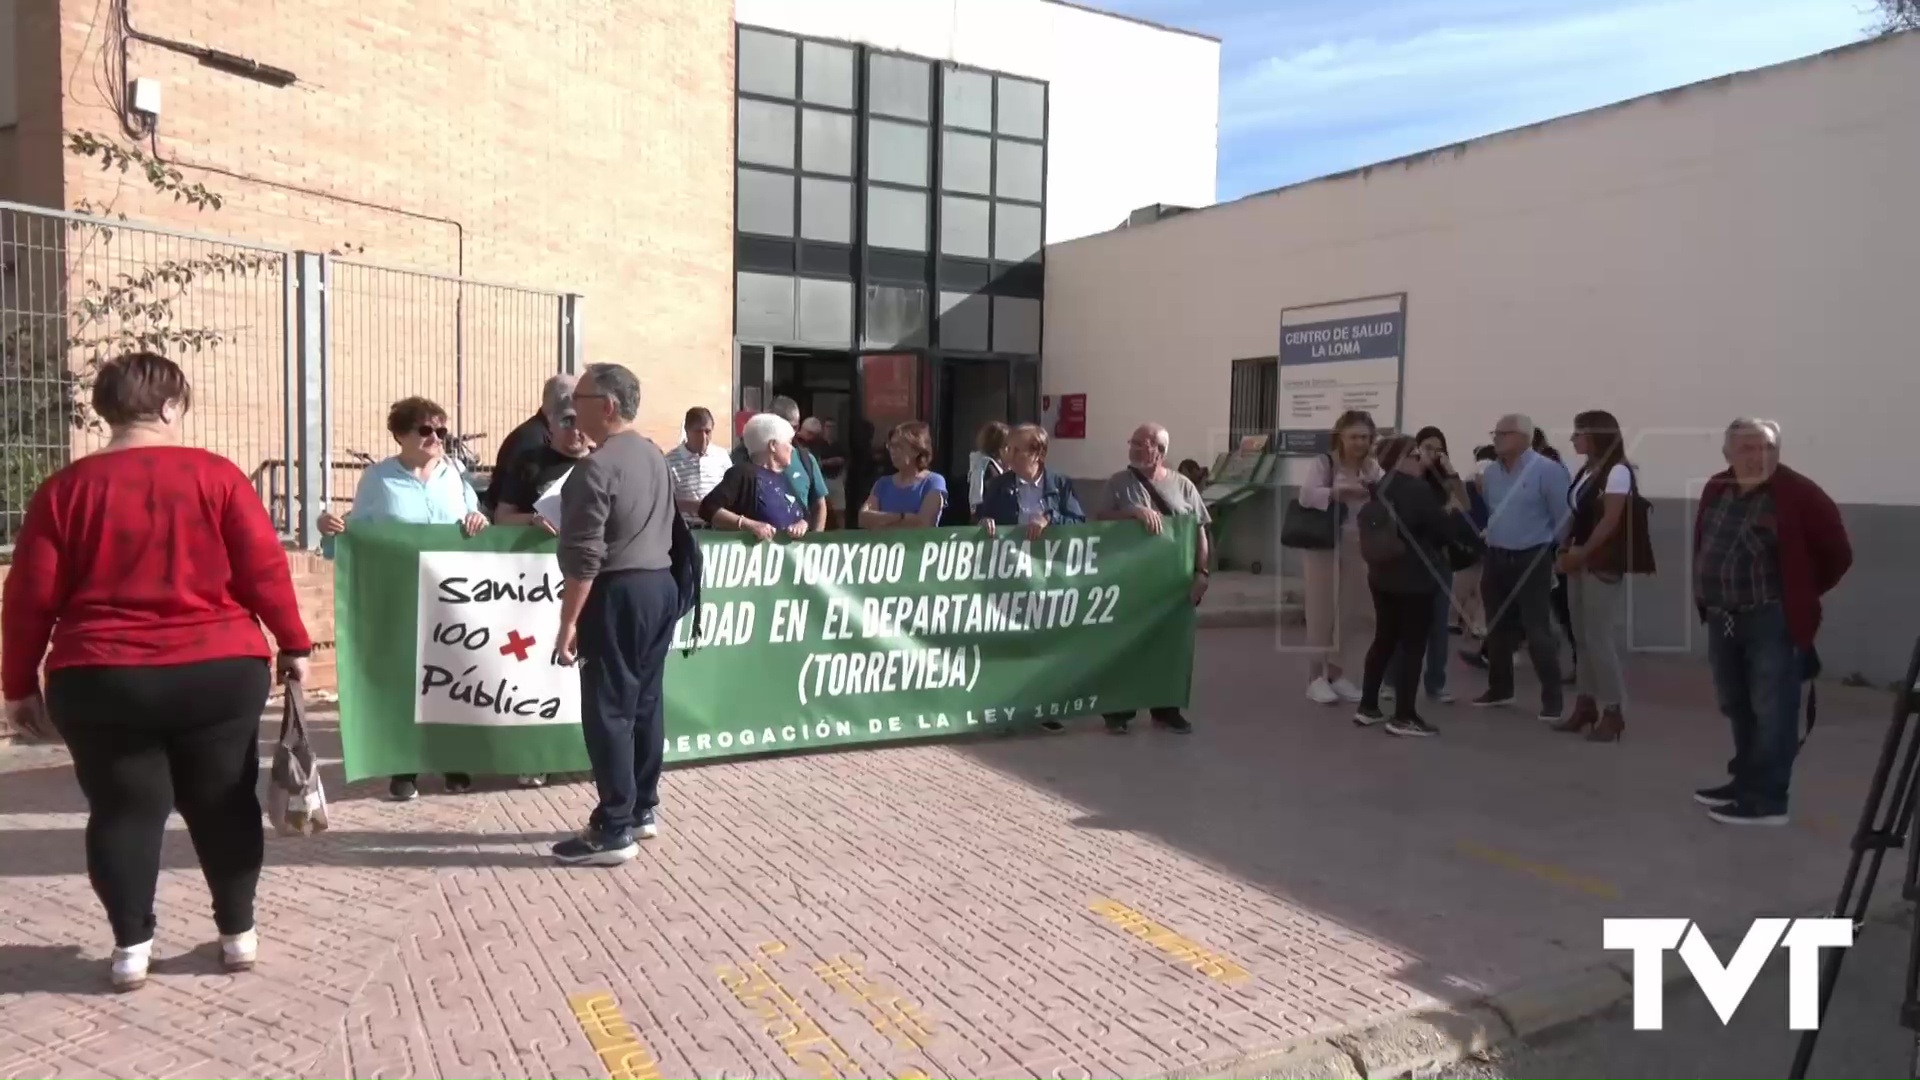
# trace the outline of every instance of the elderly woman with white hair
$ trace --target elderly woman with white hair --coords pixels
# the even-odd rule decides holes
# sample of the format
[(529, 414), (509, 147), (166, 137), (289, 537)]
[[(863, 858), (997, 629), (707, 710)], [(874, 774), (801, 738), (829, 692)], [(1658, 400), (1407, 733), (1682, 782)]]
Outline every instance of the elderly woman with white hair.
[(748, 532), (759, 540), (770, 540), (781, 533), (797, 540), (808, 532), (807, 509), (794, 492), (786, 471), (793, 460), (795, 431), (789, 420), (771, 413), (762, 413), (748, 420), (742, 433), (749, 461), (731, 466), (718, 485), (700, 503), (700, 518), (714, 529)]

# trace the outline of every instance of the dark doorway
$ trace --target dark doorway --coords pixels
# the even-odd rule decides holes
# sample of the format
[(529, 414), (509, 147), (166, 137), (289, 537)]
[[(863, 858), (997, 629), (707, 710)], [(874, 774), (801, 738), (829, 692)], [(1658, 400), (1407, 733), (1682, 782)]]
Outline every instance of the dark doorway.
[(968, 464), (981, 427), (992, 421), (1008, 422), (1013, 415), (1010, 380), (1010, 363), (1004, 360), (948, 358), (941, 364), (940, 414), (934, 468), (948, 481), (949, 505), (944, 524), (960, 524), (969, 518)]

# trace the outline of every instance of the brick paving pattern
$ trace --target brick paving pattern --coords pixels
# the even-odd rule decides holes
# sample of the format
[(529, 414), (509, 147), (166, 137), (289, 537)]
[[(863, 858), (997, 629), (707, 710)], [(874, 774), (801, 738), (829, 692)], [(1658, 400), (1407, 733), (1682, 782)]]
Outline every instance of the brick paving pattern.
[[(488, 791), (388, 805), (376, 783), (336, 791), (333, 832), (311, 840), (272, 839), (261, 897), (262, 965), (248, 976), (218, 975), (211, 920), (183, 830), (168, 834), (154, 980), (131, 996), (103, 994), (106, 936), (84, 876), (82, 806), (66, 769), (41, 767), (0, 776), (0, 1076), (1152, 1076), (1200, 1070), (1328, 1032), (1594, 962), (1603, 914), (1662, 914), (1733, 920), (1827, 901), (1885, 720), (1884, 695), (1829, 690), (1796, 787), (1795, 825), (1785, 830), (1726, 831), (1700, 816), (1687, 789), (1716, 779), (1727, 751), (1701, 666), (1685, 660), (1636, 661), (1628, 739), (1609, 747), (1553, 735), (1524, 713), (1433, 709), (1441, 740), (1393, 741), (1299, 697), (1297, 663), (1274, 659), (1271, 628), (1203, 631), (1191, 738), (1144, 729), (1113, 739), (1093, 720), (1065, 736), (1020, 735), (675, 770), (665, 782), (662, 835), (621, 870), (557, 869), (542, 854), (589, 810), (588, 785)], [(619, 1015), (579, 1004), (610, 993)]]

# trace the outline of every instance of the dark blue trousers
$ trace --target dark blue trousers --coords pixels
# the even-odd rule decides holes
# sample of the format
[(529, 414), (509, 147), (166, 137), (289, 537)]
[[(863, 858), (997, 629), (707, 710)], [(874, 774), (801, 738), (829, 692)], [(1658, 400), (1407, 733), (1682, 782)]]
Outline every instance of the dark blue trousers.
[(664, 748), (663, 674), (675, 626), (679, 592), (669, 570), (618, 571), (597, 577), (578, 624), (583, 734), (600, 800), (588, 826), (606, 834), (633, 829), (642, 813), (655, 808)]

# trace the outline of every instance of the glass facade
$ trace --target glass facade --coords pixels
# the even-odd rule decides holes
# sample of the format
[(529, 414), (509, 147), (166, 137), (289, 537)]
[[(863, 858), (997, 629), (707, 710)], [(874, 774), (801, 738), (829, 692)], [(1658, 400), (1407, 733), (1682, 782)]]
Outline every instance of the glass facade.
[(1044, 83), (851, 45), (743, 27), (738, 29), (736, 135), (736, 333), (742, 340), (854, 350), (916, 349), (934, 357), (1036, 363), (1041, 343), (1048, 89)]

